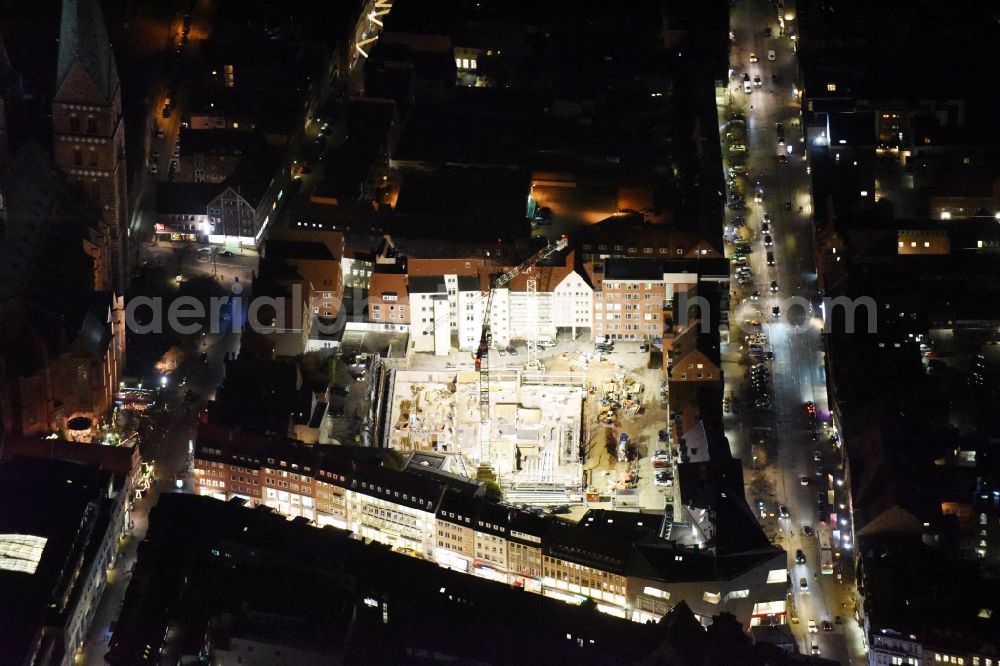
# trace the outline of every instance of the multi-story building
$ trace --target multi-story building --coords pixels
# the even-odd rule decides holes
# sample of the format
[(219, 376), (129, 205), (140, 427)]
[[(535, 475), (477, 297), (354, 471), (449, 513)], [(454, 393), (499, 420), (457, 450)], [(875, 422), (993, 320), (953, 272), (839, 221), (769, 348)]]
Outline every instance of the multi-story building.
[[(705, 620), (721, 610), (735, 613), (748, 625), (758, 612), (757, 623), (782, 620), (786, 580), (784, 551), (770, 546), (762, 534), (753, 534), (748, 526), (757, 526), (747, 507), (743, 513), (750, 521), (720, 521), (714, 530), (678, 530), (674, 540), (664, 537), (664, 516), (592, 512), (579, 527), (484, 499), (478, 485), (421, 469), (396, 471), (372, 458), (372, 451), (310, 446), (231, 431), (211, 423), (202, 423), (194, 458), (196, 493), (226, 500), (238, 496), (252, 506), (266, 505), (284, 516), (304, 518), (315, 524), (348, 528), (359, 538), (381, 542), (434, 561), (446, 567), (574, 603), (591, 597), (602, 611), (639, 621), (656, 620), (667, 612), (667, 604), (684, 600)], [(716, 566), (714, 558), (739, 550), (738, 541), (749, 545), (739, 568)], [(697, 506), (739, 502), (718, 494), (703, 495)], [(731, 517), (728, 505), (719, 510)]]
[[(149, 654), (175, 653), (184, 661), (198, 661), (197, 653), (215, 663), (329, 664), (334, 663), (404, 663), (431, 659), (457, 662), (615, 664), (679, 661), (686, 663), (768, 663), (777, 666), (801, 662), (800, 656), (786, 656), (767, 645), (753, 644), (731, 617), (721, 614), (707, 631), (685, 603), (677, 603), (660, 624), (638, 623), (502, 585), (354, 539), (341, 529), (315, 529), (301, 521), (286, 521), (274, 513), (185, 494), (164, 494), (150, 515), (150, 529), (124, 599), (122, 612), (108, 646), (109, 664), (141, 664)], [(177, 600), (178, 613), (163, 613), (164, 599)]]
[(111, 240), (111, 268), (113, 288), (119, 293), (124, 293), (127, 282), (127, 228), (129, 217), (125, 159), (125, 143), (120, 81), (99, 2), (95, 0), (66, 0), (62, 3), (56, 88), (52, 104), (53, 156), (56, 166), (86, 191), (97, 205)]
[[(453, 336), (461, 350), (474, 350), (479, 342), (486, 300), (493, 273), (502, 270), (481, 259), (425, 259), (397, 257), (393, 261), (377, 263), (370, 282), (368, 317), (373, 321), (408, 325), (415, 351), (447, 353)], [(580, 330), (591, 329), (593, 321), (593, 289), (583, 271), (575, 266), (575, 254), (569, 251), (559, 264), (534, 267), (518, 275), (504, 287), (493, 290), (491, 306), (491, 323), (493, 339), (497, 345), (506, 346), (512, 341), (543, 337), (554, 339), (559, 331), (566, 331), (575, 337)], [(400, 297), (400, 289), (405, 287), (410, 303), (408, 312), (385, 300)]]
[(36, 663), (68, 665), (76, 662), (99, 606), (109, 570), (114, 566), (118, 554), (117, 547), (127, 528), (129, 495), (124, 490), (126, 476), (100, 469), (98, 465), (65, 460), (22, 457), (0, 463), (0, 586), (5, 592), (0, 598), (0, 661), (7, 663)]
[(706, 258), (670, 260), (610, 259), (595, 265), (592, 271), (594, 286), (594, 337), (628, 340), (658, 339), (666, 336), (672, 326), (674, 301), (678, 294), (688, 292), (691, 286), (703, 282), (728, 282), (728, 262), (723, 259)]
[(261, 135), (249, 131), (218, 129), (197, 130), (182, 128), (178, 140), (180, 150), (174, 182), (190, 182), (221, 183), (231, 176), (242, 160), (244, 155), (260, 151), (265, 141)]
[(368, 296), (368, 317), (374, 323), (381, 324), (388, 330), (406, 330), (410, 323), (410, 295), (407, 284), (407, 276), (405, 272), (394, 266), (388, 268), (376, 265), (374, 273), (371, 275)]

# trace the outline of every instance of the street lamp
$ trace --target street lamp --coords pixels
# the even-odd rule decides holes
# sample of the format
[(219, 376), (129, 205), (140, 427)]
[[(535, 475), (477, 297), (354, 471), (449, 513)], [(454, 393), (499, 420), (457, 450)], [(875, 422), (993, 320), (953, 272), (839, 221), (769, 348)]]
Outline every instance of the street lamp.
[(168, 380), (166, 376), (162, 376), (161, 375), (160, 382), (161, 387), (165, 388), (167, 386)]

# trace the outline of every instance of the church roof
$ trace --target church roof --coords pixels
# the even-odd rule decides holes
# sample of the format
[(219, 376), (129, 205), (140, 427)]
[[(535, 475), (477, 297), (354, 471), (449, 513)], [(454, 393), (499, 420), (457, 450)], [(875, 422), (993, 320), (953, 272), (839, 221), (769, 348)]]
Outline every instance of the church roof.
[(118, 75), (99, 0), (63, 0), (59, 42), (59, 50), (56, 83), (57, 92), (65, 81), (75, 62), (79, 61), (85, 71), (107, 100), (111, 99), (118, 82)]

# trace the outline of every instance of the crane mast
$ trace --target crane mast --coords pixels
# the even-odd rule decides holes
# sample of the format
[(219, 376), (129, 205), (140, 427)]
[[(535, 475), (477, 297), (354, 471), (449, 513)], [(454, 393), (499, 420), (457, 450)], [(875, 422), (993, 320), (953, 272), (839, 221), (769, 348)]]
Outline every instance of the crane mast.
[(480, 463), (492, 458), (490, 447), (490, 426), (491, 422), (489, 407), (490, 384), (489, 371), (489, 351), (492, 345), (492, 332), (491, 311), (494, 292), (507, 285), (517, 276), (532, 269), (535, 265), (567, 247), (569, 241), (565, 235), (555, 242), (548, 244), (516, 267), (510, 269), (501, 275), (494, 281), (486, 298), (479, 344), (475, 353), (475, 368), (479, 375), (480, 413)]

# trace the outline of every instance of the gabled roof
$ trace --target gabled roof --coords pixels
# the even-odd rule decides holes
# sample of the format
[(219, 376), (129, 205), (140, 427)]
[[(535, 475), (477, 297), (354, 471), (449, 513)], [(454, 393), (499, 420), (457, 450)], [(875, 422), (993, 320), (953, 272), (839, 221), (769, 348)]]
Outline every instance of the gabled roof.
[(119, 83), (118, 75), (99, 0), (63, 0), (59, 42), (59, 50), (56, 83), (57, 97), (60, 89), (75, 63), (79, 62), (86, 73), (106, 100), (110, 101)]

